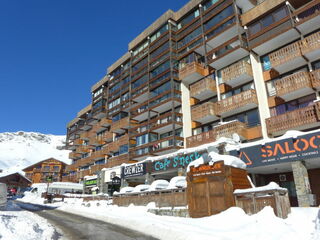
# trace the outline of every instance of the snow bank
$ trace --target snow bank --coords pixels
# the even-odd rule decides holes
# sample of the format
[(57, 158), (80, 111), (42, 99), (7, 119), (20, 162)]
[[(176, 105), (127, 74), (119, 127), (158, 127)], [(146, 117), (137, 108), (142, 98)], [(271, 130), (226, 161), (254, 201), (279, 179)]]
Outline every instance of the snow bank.
[(135, 187), (134, 188), (132, 192), (132, 193), (136, 193), (146, 191), (150, 188), (150, 185), (145, 184), (141, 184), (139, 185), (138, 185)]
[(270, 182), (268, 185), (260, 187), (257, 187), (245, 189), (236, 189), (234, 192), (234, 193), (239, 194), (255, 192), (264, 191), (274, 190), (278, 190), (287, 191), (287, 189), (285, 188), (279, 187), (279, 185), (278, 184), (274, 182)]
[(52, 240), (55, 233), (54, 227), (46, 220), (30, 212), (22, 211), (0, 211), (0, 239), (9, 240), (9, 239), (24, 240), (36, 240), (34, 239), (43, 240)]

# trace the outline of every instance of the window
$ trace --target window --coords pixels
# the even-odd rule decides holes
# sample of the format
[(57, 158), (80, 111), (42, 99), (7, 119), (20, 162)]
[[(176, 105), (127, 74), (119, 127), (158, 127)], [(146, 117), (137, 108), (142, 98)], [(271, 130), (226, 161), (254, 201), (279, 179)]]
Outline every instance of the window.
[(128, 116), (128, 113), (126, 112), (121, 112), (112, 117), (112, 122), (115, 122), (119, 120)]
[(224, 20), (225, 19), (229, 17), (234, 14), (234, 12), (233, 5), (230, 5), (230, 6), (224, 9), (224, 10), (204, 24), (204, 30), (206, 31), (213, 27), (214, 27)]
[(110, 103), (109, 104), (108, 106), (109, 108), (110, 109), (120, 104), (120, 98), (118, 98), (114, 100)]
[(178, 42), (178, 48), (181, 48), (196, 38), (201, 35), (202, 31), (201, 27), (199, 27), (193, 31)]
[(100, 108), (104, 106), (105, 102), (104, 100), (101, 100), (93, 104), (92, 109), (95, 109), (93, 110)]
[(186, 17), (180, 21), (180, 24), (179, 22), (177, 27), (179, 31), (179, 29), (180, 29), (189, 23), (194, 19), (198, 17), (200, 12), (199, 13), (199, 9), (196, 10), (192, 13), (190, 14)]
[(119, 147), (119, 154), (123, 154), (128, 153), (128, 145), (123, 145)]
[(221, 94), (221, 99), (225, 99), (232, 96), (239, 94), (242, 92), (252, 89), (254, 89), (254, 83), (251, 82), (251, 83), (246, 84), (241, 86), (237, 88), (235, 88), (230, 91), (223, 94)]
[(232, 121), (233, 120), (237, 120), (241, 122), (245, 123), (250, 127), (260, 125), (260, 118), (258, 109), (255, 109), (239, 114), (223, 119), (224, 122)]
[(142, 85), (148, 81), (148, 74), (145, 74), (145, 75), (139, 78), (139, 79), (132, 83), (132, 88), (134, 88), (132, 89), (137, 88)]
[(313, 102), (316, 98), (315, 94), (310, 94), (312, 95), (307, 96), (297, 99), (288, 102), (277, 106), (270, 109), (271, 116), (275, 116), (283, 114), (287, 112), (295, 110), (309, 106), (313, 104)]
[(151, 72), (151, 77), (153, 78), (165, 71), (170, 68), (170, 61), (168, 61), (160, 65), (152, 71)]
[(150, 41), (151, 43), (155, 41), (157, 39), (164, 33), (167, 31), (168, 31), (168, 24), (165, 24), (164, 26), (160, 28), (157, 32), (152, 35), (151, 34)]
[(171, 82), (169, 81), (165, 83), (155, 89), (151, 91), (152, 96), (156, 96), (162, 94), (162, 93), (171, 89)]
[(103, 89), (104, 88), (100, 88), (100, 89), (93, 93), (93, 96), (94, 98), (100, 95), (101, 93), (102, 95)]
[(203, 9), (205, 11), (210, 7), (219, 1), (220, 0), (211, 0), (207, 1), (205, 4), (204, 2)]
[(53, 170), (56, 171), (60, 171), (60, 166), (53, 166)]
[(259, 32), (268, 27), (274, 23), (278, 22), (288, 16), (288, 11), (285, 5), (282, 7), (274, 11), (268, 15), (262, 18), (256, 22), (248, 26), (249, 32), (249, 36), (252, 36)]

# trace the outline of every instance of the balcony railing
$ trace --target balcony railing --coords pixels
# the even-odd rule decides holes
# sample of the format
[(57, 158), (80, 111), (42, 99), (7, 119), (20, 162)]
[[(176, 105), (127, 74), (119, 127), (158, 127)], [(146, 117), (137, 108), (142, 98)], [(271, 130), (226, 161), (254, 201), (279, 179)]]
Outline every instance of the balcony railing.
[[(258, 127), (248, 128), (246, 124), (237, 120), (229, 122), (228, 122), (214, 127), (213, 129), (207, 132), (205, 132), (186, 138), (187, 148), (194, 147), (204, 144), (211, 143), (217, 140), (221, 137), (223, 137), (232, 138), (234, 133), (238, 134), (241, 138), (242, 139), (252, 139), (263, 136), (262, 135), (261, 130), (262, 129)], [(254, 134), (250, 135), (251, 131), (251, 130), (255, 130)]]
[(216, 108), (216, 103), (210, 102), (206, 102), (206, 103), (193, 107), (191, 111), (192, 119), (194, 121), (200, 121), (205, 118), (209, 116), (216, 116), (217, 109)]
[(222, 116), (227, 114), (228, 113), (236, 113), (243, 110), (250, 105), (257, 106), (258, 102), (256, 92), (254, 89), (252, 89), (240, 93), (217, 102), (216, 114)]
[(69, 159), (77, 159), (81, 157), (81, 154), (77, 152), (70, 152), (69, 155)]
[(90, 147), (86, 145), (81, 145), (83, 146), (79, 146), (77, 149), (77, 152), (82, 153), (86, 153), (90, 152), (91, 147), (90, 149)]
[(77, 178), (79, 179), (84, 177), (87, 176), (91, 175), (91, 170), (89, 169), (85, 170), (82, 170), (78, 172), (77, 173)]
[(106, 167), (107, 166), (109, 168), (116, 166), (118, 166), (124, 163), (129, 163), (129, 155), (127, 154), (124, 154), (117, 156), (107, 159)]
[(320, 103), (318, 102), (310, 106), (302, 108), (292, 111), (279, 115), (266, 119), (267, 130), (269, 135), (275, 134), (279, 134), (284, 132), (287, 130), (298, 129), (312, 125), (319, 122), (320, 120)]
[(73, 164), (71, 165), (66, 166), (65, 170), (66, 172), (75, 171), (77, 170), (76, 166)]
[(319, 89), (320, 87), (320, 69), (316, 70), (312, 72), (311, 71), (311, 76), (312, 86), (317, 89)]
[(238, 82), (239, 86), (241, 84), (248, 79), (252, 79), (253, 77), (252, 69), (251, 64), (250, 64), (246, 61), (242, 60), (232, 65), (221, 70), (221, 77), (224, 83), (233, 86), (237, 85)]
[(299, 20), (297, 23), (297, 24), (301, 24), (319, 15), (320, 8), (320, 4), (319, 1), (315, 0), (308, 3), (296, 11), (294, 14)]
[(306, 55), (311, 52), (316, 50), (320, 50), (320, 31), (319, 31), (307, 37), (301, 41), (301, 50), (303, 55)]
[(62, 176), (62, 182), (78, 182), (77, 176), (75, 175), (70, 175), (66, 176)]
[(280, 65), (287, 63), (293, 60), (298, 57), (301, 57), (302, 55), (300, 47), (300, 41), (293, 43), (286, 46), (276, 51), (269, 54), (269, 56), (270, 62), (272, 67), (275, 68)]
[(85, 140), (89, 140), (91, 136), (90, 132), (86, 131), (80, 134), (80, 139)]
[(216, 84), (215, 80), (211, 77), (207, 77), (195, 83), (190, 86), (190, 96), (196, 98), (200, 96), (204, 93), (208, 91), (211, 93), (216, 93)]
[(119, 130), (120, 129), (124, 129), (125, 127), (125, 129), (129, 128), (129, 126), (130, 122), (129, 117), (124, 117), (126, 118), (123, 118), (117, 121), (112, 123), (111, 127), (111, 131)]
[(96, 165), (92, 165), (91, 168), (91, 172), (94, 173), (100, 171), (102, 170), (100, 169), (107, 168), (107, 164), (98, 164)]
[(195, 81), (201, 78), (202, 77), (206, 76), (209, 74), (209, 70), (201, 63), (195, 62), (191, 62), (193, 63), (189, 63), (184, 66), (180, 68), (179, 73), (179, 79), (182, 80), (183, 80), (191, 75), (194, 75), (193, 79), (191, 80)]
[(312, 88), (312, 86), (310, 76), (308, 72), (299, 72), (292, 74), (276, 81), (275, 82), (275, 87), (277, 96), (282, 96), (286, 94), (291, 93), (303, 88)]

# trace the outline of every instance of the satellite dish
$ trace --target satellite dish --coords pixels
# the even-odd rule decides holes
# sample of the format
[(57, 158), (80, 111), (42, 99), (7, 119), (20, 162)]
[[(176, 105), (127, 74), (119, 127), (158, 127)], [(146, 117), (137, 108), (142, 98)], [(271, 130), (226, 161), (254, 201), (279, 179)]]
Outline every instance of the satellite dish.
[(239, 135), (237, 133), (233, 133), (232, 135), (232, 139), (236, 142), (239, 142), (240, 144), (241, 139)]

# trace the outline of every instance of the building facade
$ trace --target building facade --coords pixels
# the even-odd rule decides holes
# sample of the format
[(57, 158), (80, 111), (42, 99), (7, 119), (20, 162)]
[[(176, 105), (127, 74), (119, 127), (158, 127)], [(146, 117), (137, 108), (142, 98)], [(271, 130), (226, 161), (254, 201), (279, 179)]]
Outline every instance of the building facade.
[[(312, 131), (320, 127), (320, 104), (319, 100), (320, 80), (320, 1), (285, 0), (267, 0), (263, 1), (247, 0), (192, 0), (176, 12), (169, 10), (153, 23), (142, 33), (129, 43), (128, 52), (110, 67), (105, 77), (91, 88), (92, 102), (78, 113), (76, 118), (67, 124), (67, 144), (73, 164), (67, 167), (67, 173), (63, 180), (81, 181), (84, 176), (95, 174), (103, 168), (110, 168), (126, 163), (132, 163), (143, 160), (150, 156), (159, 156), (185, 148), (196, 147), (203, 144), (213, 142), (222, 137), (229, 137), (245, 143), (282, 136), (289, 130)], [(255, 171), (257, 181), (266, 182), (277, 177), (278, 169)], [(291, 173), (287, 179), (293, 179), (293, 166), (289, 164), (280, 171)], [(319, 163), (311, 166), (303, 164), (298, 167), (304, 170), (320, 168)], [(291, 187), (299, 181), (292, 180)]]
[(32, 181), (32, 183), (41, 183), (54, 182), (58, 182), (62, 181), (62, 176), (65, 171), (67, 164), (58, 160), (53, 158), (48, 158), (50, 159), (43, 160), (37, 163), (27, 167), (21, 171), (25, 171), (26, 177)]

